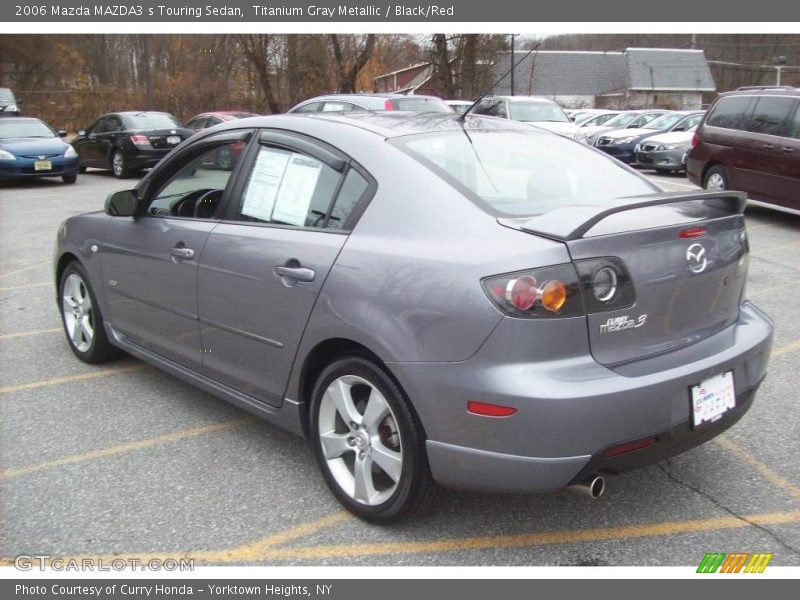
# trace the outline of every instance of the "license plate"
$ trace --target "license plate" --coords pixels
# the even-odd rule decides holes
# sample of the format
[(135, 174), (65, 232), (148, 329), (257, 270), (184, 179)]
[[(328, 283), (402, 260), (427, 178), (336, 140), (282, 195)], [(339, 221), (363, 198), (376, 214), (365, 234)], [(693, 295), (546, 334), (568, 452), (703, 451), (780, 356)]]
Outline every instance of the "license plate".
[(37, 160), (34, 164), (34, 171), (43, 171), (52, 170), (52, 162), (48, 160)]
[(180, 143), (181, 139), (179, 136), (168, 136), (167, 139), (167, 143), (171, 145), (176, 145)]
[(699, 384), (691, 388), (693, 420), (693, 426), (697, 427), (706, 422), (711, 423), (721, 418), (725, 412), (735, 407), (735, 394), (732, 370), (728, 371), (703, 381)]

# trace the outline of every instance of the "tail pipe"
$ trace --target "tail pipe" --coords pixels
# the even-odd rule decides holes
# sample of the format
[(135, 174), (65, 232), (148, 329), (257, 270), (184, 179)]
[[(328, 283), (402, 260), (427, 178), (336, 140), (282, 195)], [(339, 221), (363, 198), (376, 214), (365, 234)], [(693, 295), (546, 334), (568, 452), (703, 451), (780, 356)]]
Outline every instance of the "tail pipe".
[(595, 499), (599, 498), (604, 493), (606, 485), (604, 477), (597, 475), (592, 475), (589, 478), (582, 482), (570, 485), (566, 489), (574, 493), (590, 497), (590, 498)]

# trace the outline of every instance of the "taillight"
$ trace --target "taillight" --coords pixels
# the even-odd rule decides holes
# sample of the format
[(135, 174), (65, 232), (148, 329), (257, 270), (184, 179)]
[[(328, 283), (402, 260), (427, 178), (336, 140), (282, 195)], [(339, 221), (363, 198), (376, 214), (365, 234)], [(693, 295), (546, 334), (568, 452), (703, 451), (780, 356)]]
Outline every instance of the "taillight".
[(384, 104), (384, 109), (387, 111), (393, 111), (396, 109), (395, 108), (391, 100), (387, 99)]
[(695, 148), (696, 146), (699, 142), (699, 138), (697, 133), (694, 133), (691, 142), (691, 148)]
[(467, 405), (468, 412), (476, 415), (494, 417), (508, 417), (513, 415), (517, 412), (517, 408), (489, 403), (474, 401), (469, 401)]
[(566, 264), (527, 271), (511, 273), (487, 278), (482, 281), (483, 288), (494, 304), (502, 311), (511, 316), (525, 318), (554, 317), (567, 317), (582, 316), (584, 312), (577, 277), (573, 265)]
[(139, 146), (145, 145), (149, 145), (149, 137), (145, 135), (133, 135), (129, 137), (133, 144)]
[(691, 239), (705, 236), (708, 232), (708, 228), (700, 226), (699, 227), (695, 227), (683, 229), (679, 231), (679, 238), (684, 239)]

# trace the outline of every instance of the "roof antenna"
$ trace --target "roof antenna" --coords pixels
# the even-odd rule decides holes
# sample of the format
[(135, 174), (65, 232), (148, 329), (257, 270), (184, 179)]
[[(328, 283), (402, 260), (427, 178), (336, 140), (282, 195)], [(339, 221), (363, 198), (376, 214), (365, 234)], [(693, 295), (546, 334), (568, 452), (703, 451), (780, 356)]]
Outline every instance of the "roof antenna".
[(470, 105), (468, 109), (459, 115), (456, 120), (460, 122), (465, 122), (466, 117), (477, 104), (506, 77), (522, 62), (535, 51), (536, 51), (541, 44), (541, 41), (532, 48), (521, 58), (517, 62), (512, 64), (511, 68), (509, 69), (487, 89)]

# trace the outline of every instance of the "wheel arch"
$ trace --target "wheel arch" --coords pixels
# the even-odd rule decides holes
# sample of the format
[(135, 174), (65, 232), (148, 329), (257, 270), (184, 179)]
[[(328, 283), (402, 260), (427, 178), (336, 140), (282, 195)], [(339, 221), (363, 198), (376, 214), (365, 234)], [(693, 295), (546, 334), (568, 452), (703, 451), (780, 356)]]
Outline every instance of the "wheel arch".
[(74, 261), (80, 263), (78, 256), (69, 251), (65, 251), (59, 258), (56, 264), (55, 277), (57, 291), (60, 284), (62, 275), (64, 271), (70, 263)]
[(395, 375), (382, 359), (378, 355), (363, 344), (347, 338), (339, 337), (324, 340), (316, 344), (306, 356), (300, 369), (298, 381), (298, 401), (300, 405), (300, 417), (302, 430), (305, 437), (309, 437), (310, 425), (310, 410), (314, 385), (316, 380), (323, 370), (335, 360), (348, 356), (359, 356), (369, 360), (379, 366), (397, 386), (406, 397), (414, 409), (414, 403)]

